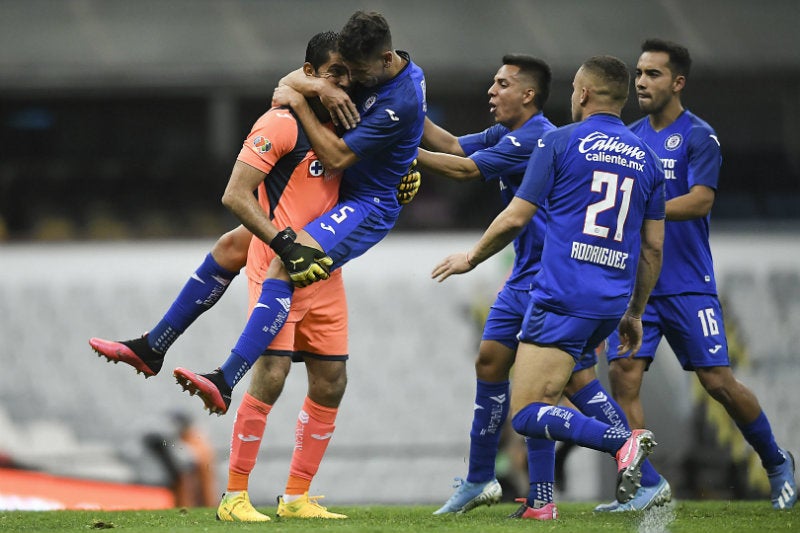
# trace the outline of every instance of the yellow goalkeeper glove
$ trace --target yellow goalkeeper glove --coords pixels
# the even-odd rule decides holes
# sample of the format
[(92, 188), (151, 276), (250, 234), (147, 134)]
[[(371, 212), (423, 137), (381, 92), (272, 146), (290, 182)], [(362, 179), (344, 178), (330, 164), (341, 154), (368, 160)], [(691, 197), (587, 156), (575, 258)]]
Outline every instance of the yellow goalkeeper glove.
[(405, 205), (409, 203), (413, 200), (417, 193), (421, 184), (421, 173), (416, 169), (417, 161), (415, 158), (407, 173), (402, 178), (397, 187), (397, 199), (401, 205)]
[(275, 238), (270, 242), (270, 246), (280, 257), (294, 285), (298, 287), (305, 287), (316, 281), (328, 279), (333, 260), (322, 251), (295, 242), (296, 234), (289, 226), (277, 234)]

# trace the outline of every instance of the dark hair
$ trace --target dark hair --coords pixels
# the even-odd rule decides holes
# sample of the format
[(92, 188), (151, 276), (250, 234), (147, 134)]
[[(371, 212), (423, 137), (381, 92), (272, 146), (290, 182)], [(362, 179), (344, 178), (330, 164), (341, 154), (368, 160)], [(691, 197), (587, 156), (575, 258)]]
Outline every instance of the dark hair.
[(628, 96), (630, 81), (630, 74), (627, 65), (622, 61), (616, 57), (605, 55), (594, 56), (584, 62), (582, 68), (598, 78), (606, 87), (597, 87), (597, 94), (609, 96), (611, 99), (622, 102), (626, 101)]
[(644, 40), (641, 47), (642, 52), (662, 52), (667, 53), (669, 57), (668, 66), (673, 75), (680, 75), (688, 78), (692, 61), (689, 52), (687, 48), (671, 41), (655, 38)]
[(356, 11), (350, 18), (341, 31), (339, 37), (339, 50), (345, 60), (352, 61), (363, 61), (375, 59), (381, 53), (392, 48), (391, 34), (388, 23), (381, 13), (373, 12)]
[(503, 64), (517, 66), (522, 74), (529, 76), (533, 79), (535, 92), (534, 103), (539, 110), (542, 110), (549, 97), (550, 87), (552, 75), (550, 66), (543, 60), (524, 54), (505, 54), (502, 59)]
[(333, 31), (327, 31), (316, 34), (309, 40), (306, 51), (305, 61), (311, 64), (316, 71), (319, 67), (330, 59), (330, 54), (338, 50), (338, 33)]

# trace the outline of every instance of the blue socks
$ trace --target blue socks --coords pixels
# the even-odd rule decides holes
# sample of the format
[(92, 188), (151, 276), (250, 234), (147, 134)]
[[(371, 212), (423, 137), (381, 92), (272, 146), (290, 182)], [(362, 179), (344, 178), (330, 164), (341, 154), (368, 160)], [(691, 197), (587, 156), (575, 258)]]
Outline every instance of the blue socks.
[(294, 286), (289, 282), (276, 279), (266, 279), (263, 284), (260, 297), (254, 308), (240, 337), (230, 355), (220, 368), (226, 382), (232, 389), (268, 347), (285, 323), (289, 314)]
[(744, 425), (737, 425), (745, 439), (753, 448), (759, 456), (762, 462), (762, 466), (766, 469), (782, 464), (785, 459), (776, 442), (769, 422), (763, 410), (758, 417), (751, 423)]
[(495, 464), (499, 443), (501, 429), (508, 415), (509, 403), (509, 381), (494, 383), (477, 380), (477, 385), (473, 421), (470, 436), (469, 470), (467, 476), (467, 482), (484, 482), (495, 478)]
[[(596, 378), (568, 399), (584, 414), (612, 426), (626, 429), (630, 429), (625, 413)], [(655, 486), (660, 480), (661, 476), (647, 459), (642, 466), (642, 486), (649, 487)]]
[(148, 343), (152, 350), (160, 354), (164, 354), (179, 336), (204, 312), (209, 309), (218, 301), (238, 272), (232, 272), (220, 267), (209, 252), (204, 261), (187, 282), (162, 319), (148, 334)]
[(631, 434), (629, 430), (622, 428), (616, 428), (588, 417), (573, 409), (559, 406), (553, 406), (543, 403), (532, 403), (520, 411), (512, 420), (513, 427), (517, 432), (529, 437), (543, 438), (573, 442), (582, 446), (614, 454), (619, 450)]
[(537, 438), (525, 438), (528, 450), (528, 467), (530, 483), (530, 489), (526, 503), (529, 507), (538, 508), (554, 501), (553, 495), (555, 478), (555, 441)]

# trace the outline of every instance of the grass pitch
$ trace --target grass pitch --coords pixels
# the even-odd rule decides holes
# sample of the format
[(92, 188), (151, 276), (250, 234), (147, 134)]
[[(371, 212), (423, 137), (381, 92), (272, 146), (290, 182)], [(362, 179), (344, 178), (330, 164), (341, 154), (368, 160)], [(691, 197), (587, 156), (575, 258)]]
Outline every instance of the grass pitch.
[(436, 506), (330, 506), (331, 510), (349, 515), (348, 520), (282, 520), (274, 517), (274, 508), (258, 508), (272, 517), (271, 522), (256, 524), (219, 522), (215, 520), (215, 509), (180, 509), (161, 511), (104, 512), (100, 511), (0, 511), (0, 532), (79, 532), (113, 530), (122, 533), (234, 531), (285, 532), (305, 532), (312, 531), (370, 533), (418, 532), (487, 533), (519, 531), (565, 532), (700, 533), (773, 532), (800, 532), (800, 508), (779, 512), (772, 509), (767, 501), (683, 501), (641, 513), (593, 514), (594, 503), (558, 503), (561, 519), (548, 522), (538, 522), (530, 520), (511, 520), (505, 517), (516, 509), (518, 505), (506, 504), (479, 508), (463, 515), (431, 516)]

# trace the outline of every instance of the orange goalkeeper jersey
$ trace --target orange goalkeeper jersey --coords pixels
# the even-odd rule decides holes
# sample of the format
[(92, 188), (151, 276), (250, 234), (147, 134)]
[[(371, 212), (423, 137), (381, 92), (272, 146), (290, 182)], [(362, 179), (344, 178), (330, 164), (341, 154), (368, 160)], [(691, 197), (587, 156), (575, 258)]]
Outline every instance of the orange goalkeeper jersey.
[[(258, 201), (273, 223), (280, 231), (289, 225), (297, 232), (308, 223), (329, 210), (337, 203), (341, 173), (330, 175), (324, 171), (322, 164), (317, 158), (305, 133), (294, 114), (288, 108), (272, 108), (258, 119), (244, 142), (237, 159), (264, 172), (267, 176), (258, 188)], [(268, 244), (254, 236), (250, 244), (246, 269), (248, 277), (259, 282), (263, 281), (269, 262), (276, 256)]]

